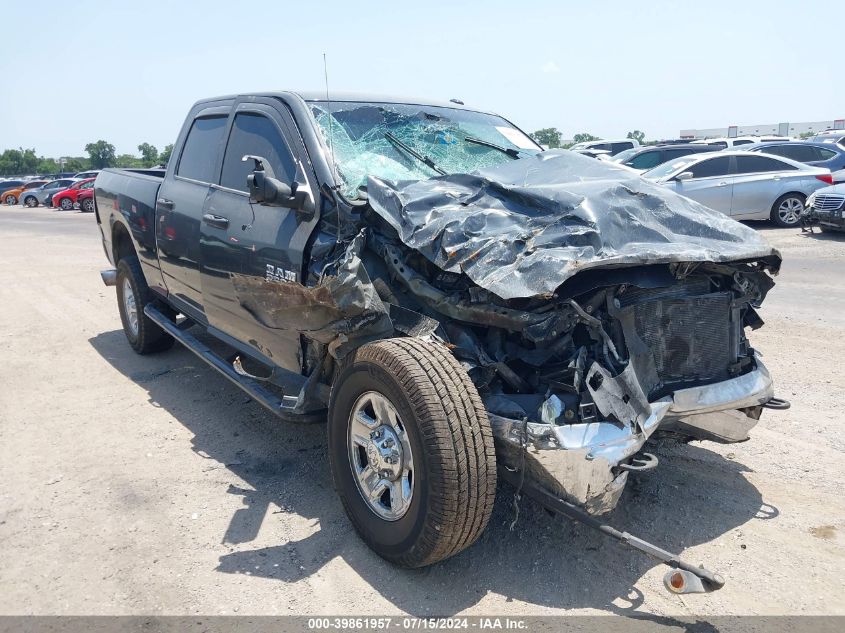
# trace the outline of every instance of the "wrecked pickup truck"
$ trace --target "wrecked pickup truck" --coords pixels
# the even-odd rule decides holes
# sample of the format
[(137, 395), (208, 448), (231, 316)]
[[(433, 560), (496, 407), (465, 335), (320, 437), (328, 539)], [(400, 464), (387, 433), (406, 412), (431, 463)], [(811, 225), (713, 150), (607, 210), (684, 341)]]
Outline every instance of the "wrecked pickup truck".
[[(282, 419), (303, 422), (328, 421), (328, 451), (335, 487), (356, 530), (377, 553), (395, 563), (416, 568), (452, 556), (475, 542), (489, 520), (499, 475), (546, 503), (688, 573), (667, 581), (675, 591), (701, 581), (717, 588), (723, 580), (595, 518), (616, 506), (630, 473), (658, 466), (643, 445), (657, 438), (743, 442), (765, 408), (780, 408), (769, 374), (744, 333), (763, 324), (756, 310), (772, 286), (782, 258), (754, 230), (618, 167), (565, 151), (545, 151), (509, 121), (459, 104), (280, 92), (209, 99), (196, 103), (185, 121), (166, 171), (103, 170), (95, 182), (95, 210), (107, 256), (115, 268), (102, 272), (105, 283), (116, 286), (120, 316), (129, 345), (140, 354), (162, 351), (179, 341)], [(224, 343), (231, 355), (212, 351), (211, 339)]]

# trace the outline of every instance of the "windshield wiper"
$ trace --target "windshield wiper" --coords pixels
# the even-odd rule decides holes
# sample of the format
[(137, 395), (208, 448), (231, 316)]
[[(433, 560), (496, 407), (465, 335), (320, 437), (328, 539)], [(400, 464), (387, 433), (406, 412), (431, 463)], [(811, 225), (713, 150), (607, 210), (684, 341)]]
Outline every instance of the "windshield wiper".
[(441, 175), (447, 175), (447, 172), (436, 166), (436, 165), (432, 159), (419, 153), (399, 139), (390, 132), (385, 132), (384, 136), (393, 144), (421, 162), (436, 172)]
[(484, 140), (472, 137), (464, 137), (466, 142), (491, 148), (499, 151), (515, 159), (519, 158), (520, 151), (516, 149), (506, 147)]

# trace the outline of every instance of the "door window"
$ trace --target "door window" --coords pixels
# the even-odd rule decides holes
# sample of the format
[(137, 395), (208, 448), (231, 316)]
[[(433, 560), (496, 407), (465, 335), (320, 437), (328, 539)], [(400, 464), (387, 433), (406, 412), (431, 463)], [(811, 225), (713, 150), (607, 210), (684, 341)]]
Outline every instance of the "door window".
[(792, 145), (785, 144), (763, 149), (764, 152), (786, 157), (801, 162), (809, 162), (819, 160), (816, 148), (809, 146), (796, 144)]
[(199, 118), (194, 120), (182, 151), (176, 173), (182, 177), (210, 183), (216, 181), (215, 171), (218, 147), (224, 133), (226, 121), (226, 116)]
[(248, 192), (247, 178), (254, 166), (253, 161), (242, 161), (243, 155), (255, 155), (265, 157), (278, 180), (290, 185), (296, 177), (296, 167), (293, 157), (276, 125), (266, 116), (250, 113), (239, 113), (235, 117), (224, 157), (222, 173), (220, 181), (222, 187)]
[(775, 159), (763, 156), (756, 156), (750, 154), (746, 156), (737, 156), (737, 174), (763, 173), (798, 169), (796, 167)]
[(726, 156), (722, 157), (716, 157), (702, 161), (691, 166), (684, 171), (691, 171), (694, 178), (703, 178), (723, 176), (728, 175), (730, 168), (730, 157)]
[(629, 142), (619, 142), (610, 144), (610, 150), (612, 154), (616, 154), (622, 151), (633, 148), (633, 143)]
[(834, 151), (823, 148), (815, 148), (819, 155), (819, 158), (816, 160), (825, 161), (829, 160), (833, 158), (838, 154)]
[[(697, 150), (685, 149), (679, 149), (669, 149), (665, 150), (666, 160), (673, 160), (680, 157), (692, 154), (693, 153), (697, 153)], [(709, 147), (706, 151), (710, 151)]]
[(636, 169), (650, 169), (660, 164), (661, 163), (660, 156), (660, 151), (647, 151), (639, 154), (629, 161), (624, 163)]

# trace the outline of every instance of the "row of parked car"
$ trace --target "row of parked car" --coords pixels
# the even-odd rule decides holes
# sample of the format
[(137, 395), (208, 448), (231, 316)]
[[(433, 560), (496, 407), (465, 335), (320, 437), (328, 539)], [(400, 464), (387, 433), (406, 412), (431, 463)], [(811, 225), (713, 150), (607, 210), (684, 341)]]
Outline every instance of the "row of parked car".
[(8, 205), (22, 204), (31, 208), (41, 205), (69, 210), (76, 208), (86, 212), (94, 211), (93, 190), (94, 181), (99, 171), (93, 170), (72, 175), (53, 179), (42, 177), (37, 177), (29, 179), (20, 179), (0, 180), (0, 201)]
[[(828, 130), (807, 141), (799, 141), (784, 137), (748, 137), (700, 140), (688, 143), (671, 142), (652, 146), (641, 146), (633, 139), (583, 142), (573, 147), (574, 151), (616, 163), (738, 220), (768, 219), (782, 227), (798, 225), (810, 210), (807, 203), (812, 200), (823, 199), (832, 205), (836, 198), (811, 198), (812, 194), (826, 187), (845, 182), (845, 130)], [(838, 188), (830, 194), (839, 196)]]

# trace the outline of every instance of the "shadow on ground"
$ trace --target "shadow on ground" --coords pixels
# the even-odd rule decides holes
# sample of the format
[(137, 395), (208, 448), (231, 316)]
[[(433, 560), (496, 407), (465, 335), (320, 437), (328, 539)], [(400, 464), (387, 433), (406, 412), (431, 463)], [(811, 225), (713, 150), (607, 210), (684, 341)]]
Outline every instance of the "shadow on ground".
[[(119, 330), (92, 337), (90, 344), (119, 372), (146, 389), (152, 405), (162, 407), (194, 434), (192, 450), (227, 467), (250, 487), (221, 489), (220, 493), (243, 496), (244, 507), (235, 513), (220, 541), (243, 545), (255, 539), (263, 522), (276, 520), (277, 513), (291, 513), (319, 522), (320, 529), (307, 538), (270, 547), (230, 553), (220, 557), (218, 571), (230, 574), (249, 574), (288, 583), (309, 577), (338, 555), (370, 585), (398, 608), (416, 615), (450, 615), (474, 605), (489, 592), (544, 607), (601, 609), (630, 613), (642, 603), (644, 597), (632, 587), (655, 563), (641, 554), (627, 549), (586, 527), (553, 517), (532, 501), (523, 500), (516, 529), (511, 532), (513, 488), (501, 483), (491, 524), (476, 545), (456, 557), (424, 570), (400, 570), (377, 557), (357, 538), (333, 490), (328, 466), (323, 425), (299, 426), (281, 423), (189, 352), (178, 347), (160, 356), (135, 356)], [(662, 465), (653, 473), (631, 479), (618, 509), (608, 517), (611, 523), (675, 552), (713, 539), (750, 520), (775, 517), (777, 510), (763, 503), (760, 494), (743, 475), (747, 467), (698, 446), (669, 446), (657, 449)]]

